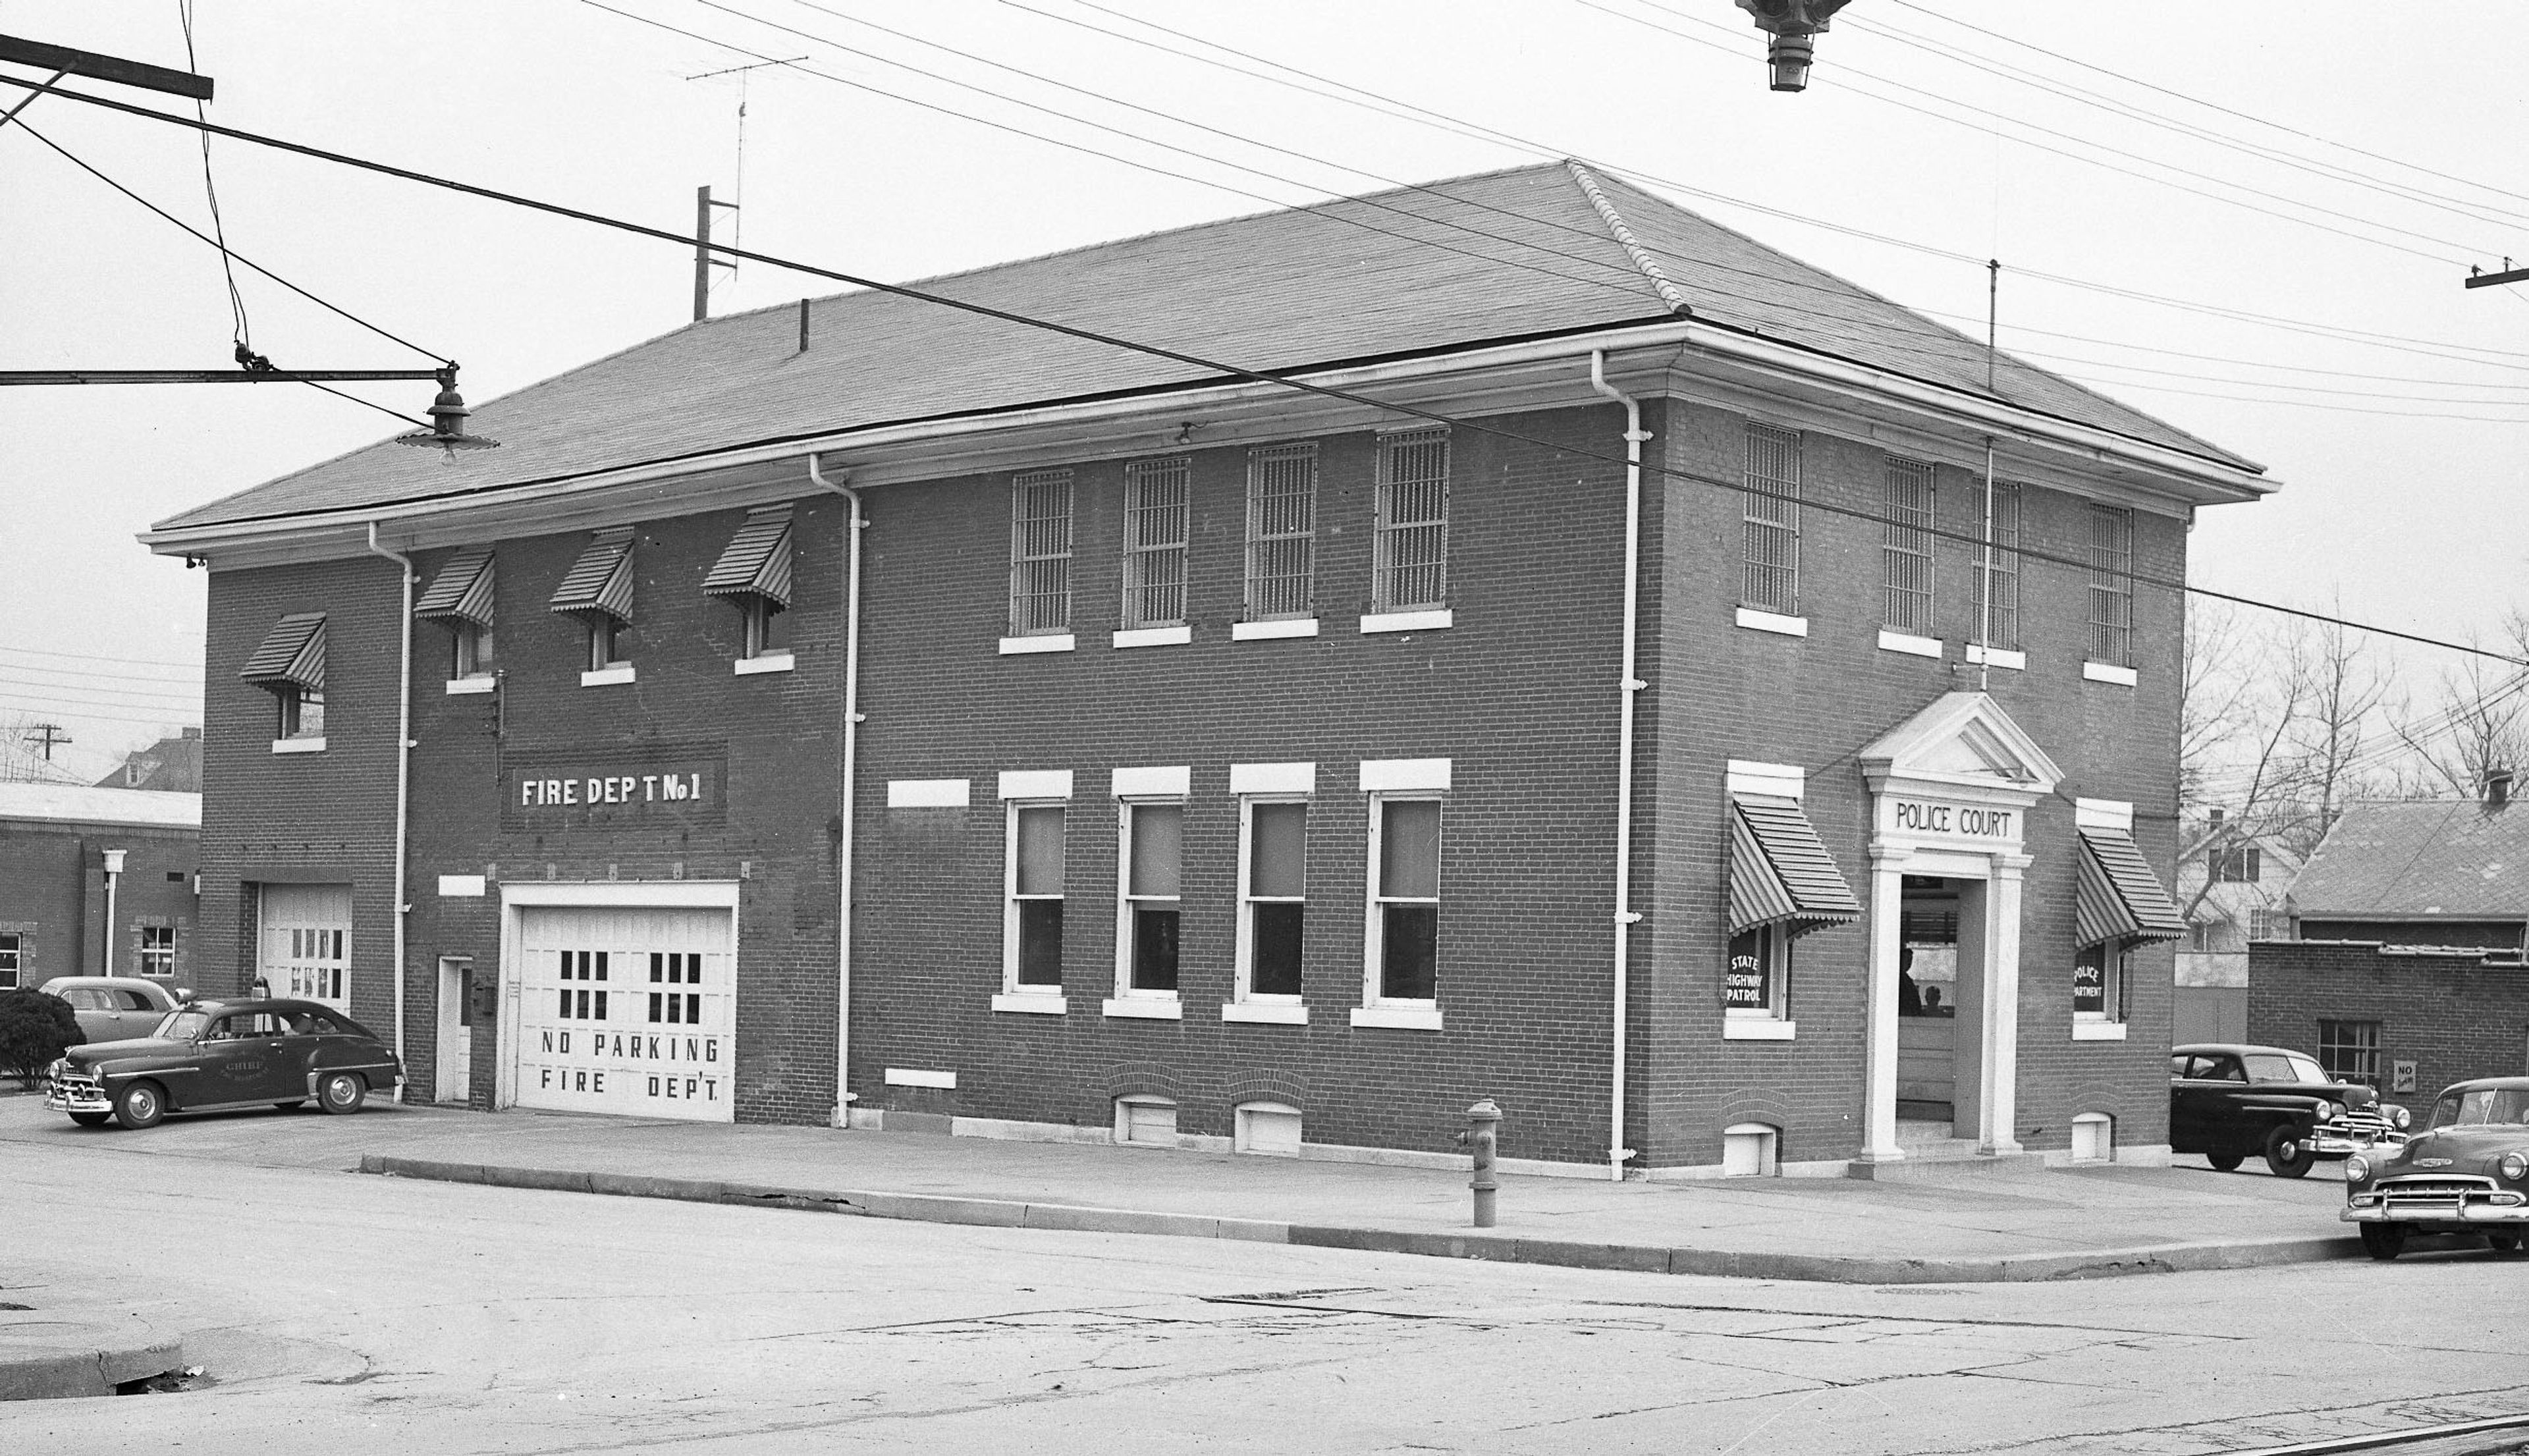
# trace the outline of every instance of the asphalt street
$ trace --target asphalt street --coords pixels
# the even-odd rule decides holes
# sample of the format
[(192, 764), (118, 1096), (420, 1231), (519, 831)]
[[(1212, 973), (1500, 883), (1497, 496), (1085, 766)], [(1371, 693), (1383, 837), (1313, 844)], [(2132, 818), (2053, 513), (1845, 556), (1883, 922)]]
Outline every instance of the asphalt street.
[[(2412, 1259), (2038, 1285), (1856, 1287), (1569, 1270), (1201, 1240), (981, 1228), (408, 1181), (171, 1156), (177, 1141), (9, 1143), (0, 1215), (14, 1232), (0, 1298), (39, 1307), (106, 1307), (184, 1328), (207, 1377), (187, 1392), (0, 1407), (0, 1451), (73, 1453), (169, 1449), (283, 1456), (378, 1444), (424, 1452), (708, 1451), (1246, 1451), (2196, 1453), (2527, 1410), (2516, 1292), (2529, 1259), (2466, 1251)], [(269, 1119), (278, 1140), (328, 1119)]]

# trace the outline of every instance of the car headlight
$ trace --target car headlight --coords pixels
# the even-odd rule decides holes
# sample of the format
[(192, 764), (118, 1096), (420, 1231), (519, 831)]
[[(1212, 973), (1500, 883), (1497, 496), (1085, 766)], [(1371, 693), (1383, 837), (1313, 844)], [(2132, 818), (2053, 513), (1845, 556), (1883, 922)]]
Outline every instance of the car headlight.
[(2371, 1176), (2372, 1169), (2369, 1159), (2360, 1154), (2354, 1154), (2347, 1158), (2344, 1164), (2344, 1178), (2349, 1183), (2357, 1183), (2365, 1181)]
[(2529, 1156), (2516, 1151), (2504, 1155), (2498, 1163), (2499, 1170), (2505, 1179), (2519, 1181), (2529, 1177)]
[(2317, 1122), (2324, 1123), (2335, 1120), (2342, 1109), (2339, 1104), (2331, 1101), (2320, 1101), (2313, 1114)]

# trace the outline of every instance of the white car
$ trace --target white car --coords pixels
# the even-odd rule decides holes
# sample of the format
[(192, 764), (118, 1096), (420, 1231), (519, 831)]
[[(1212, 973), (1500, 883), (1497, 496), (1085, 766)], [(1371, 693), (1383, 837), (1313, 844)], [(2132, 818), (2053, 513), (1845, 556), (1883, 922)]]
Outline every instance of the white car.
[(172, 991), (153, 980), (120, 977), (56, 977), (37, 988), (39, 992), (61, 998), (72, 1005), (87, 1044), (136, 1039), (150, 1037), (166, 1014), (189, 999), (189, 993), (181, 989)]

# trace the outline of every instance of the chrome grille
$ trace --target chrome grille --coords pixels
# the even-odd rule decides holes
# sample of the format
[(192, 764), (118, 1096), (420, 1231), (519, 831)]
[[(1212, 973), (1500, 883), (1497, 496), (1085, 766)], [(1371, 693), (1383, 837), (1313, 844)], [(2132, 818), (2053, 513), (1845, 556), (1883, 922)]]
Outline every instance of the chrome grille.
[(2493, 1193), (2498, 1189), (2495, 1181), (2490, 1177), (2457, 1175), (2410, 1175), (2380, 1180), (2375, 1190), (2386, 1199), (2447, 1201)]

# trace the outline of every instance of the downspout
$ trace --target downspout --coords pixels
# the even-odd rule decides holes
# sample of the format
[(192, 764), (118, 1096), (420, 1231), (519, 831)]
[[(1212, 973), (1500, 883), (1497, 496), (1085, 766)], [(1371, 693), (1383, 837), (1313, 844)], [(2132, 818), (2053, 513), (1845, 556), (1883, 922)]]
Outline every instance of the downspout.
[[(411, 666), (414, 567), (410, 557), (384, 548), (379, 542), (377, 522), (367, 524), (367, 546), (372, 553), (400, 564), (401, 592), (399, 674), (400, 680), (395, 805), (395, 836), (392, 928), (394, 1033), (400, 1074), (409, 1063), (406, 1031), (406, 872), (411, 698)], [(400, 1075), (393, 1097), (398, 1104), (404, 1101), (405, 1083)]]
[(807, 456), (808, 478), (821, 489), (842, 497), (850, 503), (846, 621), (845, 682), (841, 715), (842, 748), (841, 775), (841, 839), (838, 850), (837, 988), (838, 992), (834, 1127), (846, 1129), (852, 1097), (848, 1072), (854, 916), (853, 878), (856, 838), (857, 729), (862, 718), (857, 706), (860, 622), (861, 536), (867, 525), (860, 492), (824, 476), (814, 451)]
[(1641, 918), (1632, 909), (1631, 890), (1636, 695), (1647, 685), (1637, 674), (1641, 444), (1652, 437), (1641, 428), (1639, 402), (1606, 383), (1603, 351), (1591, 351), (1589, 380), (1594, 391), (1623, 404), (1626, 410), (1627, 493), (1615, 841), (1615, 877), (1611, 1049), (1609, 1168), (1611, 1181), (1622, 1181), (1626, 1162), (1636, 1152), (1624, 1145), (1628, 1050), (1630, 928)]

